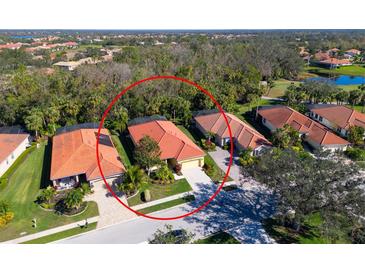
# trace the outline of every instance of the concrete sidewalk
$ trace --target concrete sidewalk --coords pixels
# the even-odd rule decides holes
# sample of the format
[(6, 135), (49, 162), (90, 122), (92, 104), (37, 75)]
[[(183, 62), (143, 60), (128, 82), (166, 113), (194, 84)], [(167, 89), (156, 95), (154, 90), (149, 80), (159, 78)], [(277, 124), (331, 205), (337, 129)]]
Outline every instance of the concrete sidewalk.
[[(80, 221), (62, 226), (57, 227), (32, 234), (18, 238), (3, 242), (0, 242), (0, 244), (16, 244), (28, 241), (46, 236), (50, 235), (67, 230), (77, 227), (85, 225), (85, 220)], [(99, 218), (99, 216), (95, 216), (97, 217), (88, 218), (87, 220), (89, 224), (91, 223), (98, 222)]]
[(187, 191), (189, 192), (185, 192), (170, 196), (160, 199), (149, 202), (148, 202), (134, 206), (131, 207), (132, 209), (137, 211), (141, 209), (149, 207), (163, 203), (170, 201), (188, 196), (195, 194), (191, 191)]

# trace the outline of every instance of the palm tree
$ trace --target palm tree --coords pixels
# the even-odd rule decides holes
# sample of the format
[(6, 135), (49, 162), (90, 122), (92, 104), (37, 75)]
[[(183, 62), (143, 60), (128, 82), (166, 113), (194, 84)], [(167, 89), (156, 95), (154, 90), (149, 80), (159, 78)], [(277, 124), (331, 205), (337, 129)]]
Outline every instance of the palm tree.
[(64, 201), (65, 204), (68, 209), (78, 209), (82, 203), (83, 201), (84, 196), (82, 192), (78, 189), (75, 189), (68, 193)]
[(41, 199), (45, 201), (49, 204), (51, 200), (55, 194), (56, 190), (53, 187), (49, 186), (47, 188), (43, 190), (40, 196)]
[(129, 195), (129, 194), (134, 193), (136, 189), (140, 188), (140, 187), (145, 180), (145, 174), (143, 170), (138, 166), (131, 166), (124, 174), (123, 181), (117, 185), (117, 189)]

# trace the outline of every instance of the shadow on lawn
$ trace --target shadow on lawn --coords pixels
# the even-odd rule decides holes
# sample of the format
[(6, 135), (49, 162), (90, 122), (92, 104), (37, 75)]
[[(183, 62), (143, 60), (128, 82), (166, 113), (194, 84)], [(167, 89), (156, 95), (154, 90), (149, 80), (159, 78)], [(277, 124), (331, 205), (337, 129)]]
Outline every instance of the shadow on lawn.
[(45, 188), (50, 185), (51, 185), (50, 175), (51, 161), (51, 151), (52, 143), (48, 140), (47, 145), (46, 143), (45, 149), (43, 161), (42, 171), (40, 187), (41, 189)]
[[(263, 229), (261, 222), (271, 216), (274, 211), (274, 200), (272, 194), (264, 191), (237, 188), (239, 189), (227, 192), (222, 190), (210, 204), (200, 211), (184, 219), (190, 223), (196, 223), (201, 234), (207, 234), (219, 231), (224, 231), (235, 228), (236, 234), (245, 243), (269, 243), (268, 236)], [(215, 185), (209, 186), (201, 184), (200, 191), (194, 193), (196, 200), (189, 204), (194, 207), (198, 207), (204, 202), (208, 200), (212, 193), (217, 189)]]
[(284, 226), (278, 222), (278, 221), (273, 218), (269, 218), (263, 221), (263, 225), (267, 233), (278, 243), (283, 244), (287, 244), (300, 243), (300, 241), (299, 237), (307, 239), (311, 239), (318, 238), (318, 234), (317, 236), (313, 231), (313, 227), (308, 225), (304, 226), (299, 230), (301, 231), (297, 231), (289, 227)]

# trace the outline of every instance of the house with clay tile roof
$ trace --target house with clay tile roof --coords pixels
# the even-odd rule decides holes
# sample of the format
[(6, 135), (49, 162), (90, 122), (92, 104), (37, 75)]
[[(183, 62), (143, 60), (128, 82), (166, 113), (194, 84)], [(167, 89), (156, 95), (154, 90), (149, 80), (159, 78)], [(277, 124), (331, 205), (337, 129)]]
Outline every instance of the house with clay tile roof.
[[(256, 155), (260, 154), (262, 151), (270, 147), (271, 143), (261, 134), (249, 125), (245, 123), (238, 118), (234, 114), (226, 113), (227, 120), (229, 125), (231, 129), (232, 137), (234, 143), (234, 147), (238, 150), (245, 150), (249, 148), (253, 149), (253, 154)], [(214, 140), (216, 144), (222, 147), (226, 144), (229, 144), (230, 140), (229, 130), (225, 119), (222, 113), (215, 111), (203, 111), (198, 113), (194, 116), (195, 126), (199, 129), (201, 133), (208, 137), (210, 133), (214, 133)]]
[[(96, 156), (97, 126), (90, 128), (80, 126), (80, 128), (75, 127), (65, 130), (58, 131), (52, 140), (52, 152), (50, 177), (55, 188), (59, 190), (71, 188), (76, 186), (81, 182), (89, 182), (92, 187), (96, 183), (101, 183), (102, 179), (97, 162)], [(100, 133), (99, 146), (99, 158), (103, 173), (106, 179), (112, 181), (119, 177), (125, 170), (117, 151), (112, 142), (109, 133), (107, 129), (103, 128)]]
[(30, 145), (31, 139), (29, 134), (23, 132), (20, 128), (12, 127), (0, 128), (0, 177), (7, 171), (16, 160)]
[(304, 140), (315, 149), (319, 149), (320, 148), (333, 151), (338, 150), (345, 150), (350, 143), (344, 139), (338, 136), (321, 124), (298, 112), (284, 105), (276, 105), (274, 106), (262, 106), (258, 108), (257, 115), (258, 119), (260, 119), (263, 125), (273, 132), (287, 124), (299, 132)]
[(353, 57), (357, 55), (360, 55), (361, 53), (361, 51), (357, 49), (351, 49), (346, 51), (345, 50), (345, 55), (350, 56), (348, 57)]
[(143, 137), (148, 136), (157, 142), (161, 151), (160, 159), (166, 162), (170, 167), (174, 167), (178, 164), (181, 164), (182, 169), (185, 169), (193, 167), (202, 167), (204, 164), (204, 158), (205, 154), (203, 150), (199, 147), (188, 137), (173, 123), (163, 118), (151, 119), (146, 118), (138, 122), (128, 126), (129, 133), (134, 145), (137, 145)]
[(351, 126), (356, 126), (361, 127), (365, 129), (365, 114), (359, 112), (348, 107), (342, 105), (326, 104), (314, 104), (308, 106), (309, 112), (309, 116), (323, 125), (335, 131), (343, 137), (347, 137), (348, 131)]

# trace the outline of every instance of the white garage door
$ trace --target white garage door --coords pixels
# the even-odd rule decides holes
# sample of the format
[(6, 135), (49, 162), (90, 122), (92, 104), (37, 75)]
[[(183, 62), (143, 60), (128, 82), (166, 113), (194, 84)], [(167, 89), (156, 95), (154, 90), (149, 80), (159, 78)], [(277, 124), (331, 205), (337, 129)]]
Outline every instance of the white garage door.
[(182, 169), (192, 168), (195, 167), (199, 167), (201, 162), (201, 160), (197, 159), (198, 160), (193, 160), (186, 162), (181, 163), (182, 165)]

